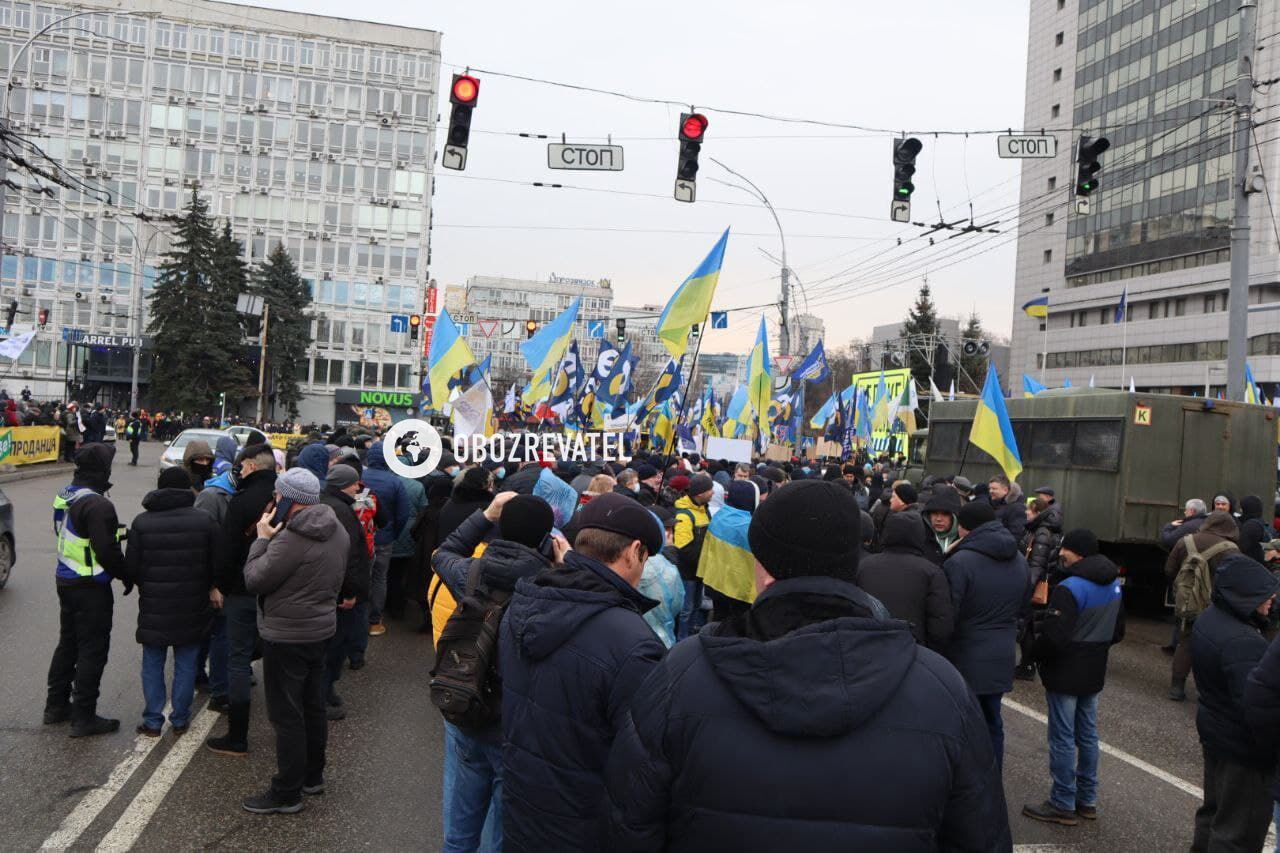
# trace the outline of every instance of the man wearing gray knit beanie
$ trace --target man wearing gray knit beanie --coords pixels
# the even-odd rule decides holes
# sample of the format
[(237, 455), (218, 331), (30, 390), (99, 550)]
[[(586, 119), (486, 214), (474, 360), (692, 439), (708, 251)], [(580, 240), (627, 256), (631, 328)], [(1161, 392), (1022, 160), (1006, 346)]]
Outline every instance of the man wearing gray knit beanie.
[(336, 602), (344, 576), (349, 545), (348, 534), (330, 506), (319, 502), (321, 485), (313, 473), (303, 468), (289, 469), (274, 482), (274, 499), (257, 522), (257, 539), (252, 543), (244, 570), (246, 590), (260, 596), (259, 631), (263, 641), (264, 686), (270, 718), (276, 733), (278, 771), (266, 793), (243, 800), (244, 809), (257, 814), (292, 813), (302, 810), (302, 794), (323, 794), (327, 731), (326, 708), (326, 647), (336, 628)]

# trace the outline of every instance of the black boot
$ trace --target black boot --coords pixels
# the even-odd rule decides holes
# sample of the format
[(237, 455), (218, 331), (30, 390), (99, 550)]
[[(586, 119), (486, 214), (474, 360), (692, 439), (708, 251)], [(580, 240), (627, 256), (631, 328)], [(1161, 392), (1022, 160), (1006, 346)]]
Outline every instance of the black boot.
[(247, 735), (249, 722), (250, 704), (246, 703), (231, 703), (228, 710), (228, 731), (225, 736), (210, 738), (205, 742), (208, 748), (218, 753), (236, 755), (245, 755), (248, 751)]
[(1182, 702), (1186, 700), (1186, 676), (1179, 677), (1175, 675), (1171, 677), (1171, 685), (1167, 697), (1169, 700)]
[(120, 728), (119, 720), (100, 717), (96, 715), (82, 719), (73, 719), (70, 735), (73, 738), (87, 737), (116, 732)]

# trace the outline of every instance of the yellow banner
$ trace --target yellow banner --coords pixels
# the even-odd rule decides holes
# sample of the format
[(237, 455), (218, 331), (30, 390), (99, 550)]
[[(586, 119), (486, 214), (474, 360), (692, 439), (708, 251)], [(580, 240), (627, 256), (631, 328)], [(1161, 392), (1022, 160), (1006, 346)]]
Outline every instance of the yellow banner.
[[(906, 435), (900, 432), (892, 434), (882, 429), (873, 431), (870, 448), (876, 452), (906, 453)], [(879, 386), (880, 370), (854, 374), (852, 380), (853, 384), (862, 389), (868, 398), (868, 410), (874, 412), (876, 401), (876, 392)], [(906, 383), (911, 375), (910, 367), (884, 371), (885, 383), (889, 393), (889, 401), (898, 400), (901, 396)]]
[(58, 456), (60, 429), (54, 426), (37, 426), (33, 427), (13, 427), (0, 432), (0, 464), (22, 465), (48, 461), (56, 461)]
[(302, 437), (302, 433), (266, 433), (270, 443), (273, 448), (282, 450), (286, 450), (288, 441)]

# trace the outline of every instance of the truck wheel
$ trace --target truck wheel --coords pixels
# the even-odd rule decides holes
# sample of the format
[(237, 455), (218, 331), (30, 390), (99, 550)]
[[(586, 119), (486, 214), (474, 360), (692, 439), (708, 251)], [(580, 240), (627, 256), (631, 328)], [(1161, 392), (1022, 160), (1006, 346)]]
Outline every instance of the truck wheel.
[(0, 536), (0, 589), (3, 589), (9, 578), (14, 560), (14, 552), (11, 542), (7, 536)]

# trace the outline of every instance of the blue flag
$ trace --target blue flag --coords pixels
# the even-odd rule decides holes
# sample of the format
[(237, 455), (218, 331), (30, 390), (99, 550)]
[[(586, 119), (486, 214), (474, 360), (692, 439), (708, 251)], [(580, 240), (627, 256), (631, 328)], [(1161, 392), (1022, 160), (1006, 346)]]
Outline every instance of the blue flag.
[(793, 374), (793, 379), (814, 382), (826, 381), (830, 373), (822, 340), (819, 340), (812, 350), (805, 358)]

